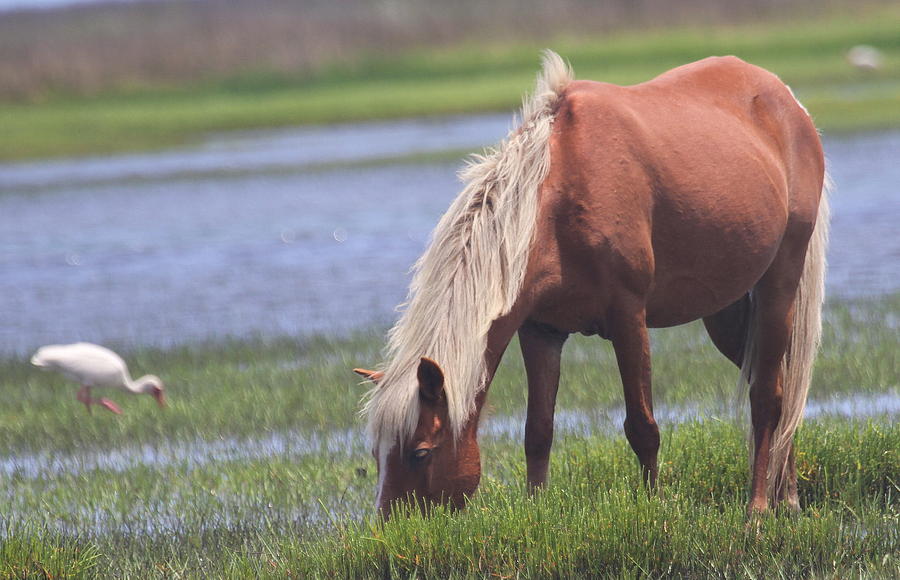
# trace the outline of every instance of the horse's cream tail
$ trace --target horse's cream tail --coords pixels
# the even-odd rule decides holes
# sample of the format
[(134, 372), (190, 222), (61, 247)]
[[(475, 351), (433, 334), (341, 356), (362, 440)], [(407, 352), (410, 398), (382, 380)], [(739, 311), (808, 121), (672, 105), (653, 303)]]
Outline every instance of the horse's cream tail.
[[(781, 416), (772, 440), (768, 470), (768, 494), (771, 500), (781, 496), (783, 490), (779, 489), (788, 482), (787, 473), (791, 446), (795, 432), (802, 420), (814, 364), (821, 337), (821, 312), (825, 294), (826, 252), (829, 232), (830, 212), (828, 199), (834, 185), (827, 172), (819, 204), (816, 224), (808, 246), (804, 267), (795, 300), (792, 333), (782, 365), (782, 379), (783, 392)], [(741, 370), (740, 383), (744, 392), (749, 388), (751, 377), (751, 363), (756, 351), (758, 338), (755, 327), (755, 316), (751, 313)], [(754, 455), (753, 440), (751, 435), (750, 461), (752, 465)], [(751, 310), (754, 308), (751, 294)]]

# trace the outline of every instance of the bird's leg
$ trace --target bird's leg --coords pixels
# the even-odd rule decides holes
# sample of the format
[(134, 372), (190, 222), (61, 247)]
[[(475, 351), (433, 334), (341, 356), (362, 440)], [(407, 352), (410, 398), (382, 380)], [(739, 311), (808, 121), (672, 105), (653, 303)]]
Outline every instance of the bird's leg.
[(91, 406), (92, 400), (90, 394), (90, 387), (86, 385), (83, 385), (76, 395), (77, 400), (85, 405), (88, 412), (92, 414)]
[(122, 414), (122, 411), (120, 407), (112, 401), (106, 398), (99, 398), (95, 399), (91, 397), (91, 386), (83, 385), (76, 395), (77, 400), (83, 403), (87, 407), (88, 412), (92, 414), (92, 410), (91, 405), (99, 405), (116, 414)]
[(94, 401), (96, 403), (106, 408), (110, 411), (116, 414), (122, 414), (122, 410), (112, 401), (106, 398), (101, 398)]

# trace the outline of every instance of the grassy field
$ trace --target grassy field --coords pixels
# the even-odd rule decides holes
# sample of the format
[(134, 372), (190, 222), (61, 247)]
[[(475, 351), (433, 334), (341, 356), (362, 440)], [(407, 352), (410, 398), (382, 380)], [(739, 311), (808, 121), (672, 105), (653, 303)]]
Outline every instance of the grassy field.
[[(123, 577), (519, 577), (591, 575), (637, 577), (675, 575), (758, 577), (896, 577), (900, 572), (900, 430), (896, 423), (899, 294), (882, 298), (832, 303), (827, 312), (825, 345), (810, 396), (819, 414), (802, 426), (797, 444), (803, 514), (763, 518), (749, 525), (743, 516), (747, 482), (746, 451), (741, 429), (730, 420), (736, 371), (710, 346), (698, 324), (653, 333), (655, 396), (664, 439), (661, 454), (662, 497), (640, 492), (638, 464), (621, 434), (621, 392), (609, 343), (578, 337), (567, 345), (550, 489), (534, 498), (526, 498), (520, 436), (524, 396), (522, 364), (513, 344), (492, 388), (482, 436), (485, 475), (480, 493), (465, 512), (395, 519), (383, 525), (373, 519), (371, 506), (376, 480), (356, 414), (361, 388), (348, 368), (377, 362), (382, 339), (375, 332), (344, 338), (220, 343), (164, 350), (123, 350), (135, 374), (157, 372), (168, 383), (171, 407), (160, 411), (149, 397), (112, 396), (126, 411), (122, 417), (97, 411), (90, 417), (74, 398), (75, 386), (13, 358), (0, 362), (0, 483), (0, 577), (118, 576)], [(857, 405), (851, 419), (826, 410)]]
[[(573, 63), (577, 76), (625, 84), (644, 81), (672, 67), (713, 54), (734, 54), (776, 72), (793, 87), (823, 129), (829, 132), (899, 127), (900, 119), (900, 6), (862, 8), (853, 14), (764, 24), (604, 34), (594, 37), (574, 36), (536, 43), (473, 41), (451, 47), (410, 50), (399, 56), (363, 58), (321, 68), (301, 76), (258, 72), (166, 88), (109, 92), (88, 98), (57, 96), (33, 104), (0, 103), (0, 124), (3, 128), (0, 160), (151, 149), (199, 141), (210, 132), (311, 123), (345, 122), (366, 119), (514, 109), (537, 72), (540, 48), (552, 47)], [(844, 62), (847, 49), (858, 44), (871, 44), (884, 52), (884, 65), (879, 71), (857, 71)]]

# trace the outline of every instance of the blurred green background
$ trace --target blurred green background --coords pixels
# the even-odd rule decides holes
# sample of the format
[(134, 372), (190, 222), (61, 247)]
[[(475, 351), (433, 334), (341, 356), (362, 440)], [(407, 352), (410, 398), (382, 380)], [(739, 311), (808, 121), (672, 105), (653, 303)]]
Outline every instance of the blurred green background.
[[(671, 67), (714, 54), (734, 54), (777, 73), (794, 88), (824, 130), (842, 131), (900, 126), (900, 6), (897, 2), (784, 0), (666, 2), (662, 0), (451, 1), (387, 0), (233, 2), (211, 0), (186, 2), (158, 1), (73, 5), (53, 10), (5, 12), (0, 18), (0, 160), (154, 148), (194, 141), (210, 131), (515, 108), (537, 67), (539, 49), (553, 48), (572, 63), (578, 77), (627, 84), (644, 81)], [(874, 58), (852, 58), (858, 46), (874, 48)]]

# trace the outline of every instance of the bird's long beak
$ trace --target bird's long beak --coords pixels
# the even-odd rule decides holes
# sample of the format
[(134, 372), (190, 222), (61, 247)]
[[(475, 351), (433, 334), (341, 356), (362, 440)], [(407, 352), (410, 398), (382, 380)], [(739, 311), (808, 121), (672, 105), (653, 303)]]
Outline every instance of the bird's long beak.
[(162, 389), (159, 389), (155, 391), (154, 390), (153, 395), (157, 402), (160, 408), (166, 408), (165, 393)]

